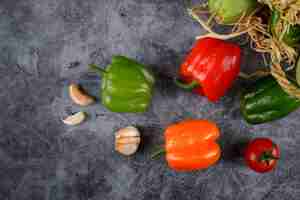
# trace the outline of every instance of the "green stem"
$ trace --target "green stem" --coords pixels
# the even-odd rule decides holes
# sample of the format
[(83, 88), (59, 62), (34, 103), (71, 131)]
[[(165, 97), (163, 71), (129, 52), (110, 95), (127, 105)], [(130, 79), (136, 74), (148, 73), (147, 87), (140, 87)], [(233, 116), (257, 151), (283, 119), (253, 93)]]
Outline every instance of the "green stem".
[(278, 160), (279, 158), (274, 156), (271, 152), (265, 152), (263, 153), (262, 153), (260, 157), (260, 161), (265, 161), (269, 162), (271, 160)]
[(193, 81), (190, 83), (185, 83), (178, 79), (175, 79), (174, 82), (177, 86), (185, 90), (190, 91), (191, 91), (196, 88), (200, 86), (198, 82), (197, 81)]
[(94, 64), (89, 64), (89, 68), (93, 71), (99, 74), (100, 76), (108, 72)]
[(151, 157), (152, 159), (156, 159), (156, 158), (161, 156), (162, 155), (166, 153), (166, 150), (163, 148), (161, 148), (159, 149), (152, 154)]

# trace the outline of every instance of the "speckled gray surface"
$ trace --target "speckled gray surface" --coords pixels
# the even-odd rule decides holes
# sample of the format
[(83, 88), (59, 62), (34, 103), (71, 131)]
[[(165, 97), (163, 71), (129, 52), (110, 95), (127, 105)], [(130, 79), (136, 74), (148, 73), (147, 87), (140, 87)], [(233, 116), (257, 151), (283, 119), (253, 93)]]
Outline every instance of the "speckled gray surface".
[[(187, 16), (182, 0), (0, 0), (0, 175), (0, 200), (144, 200), (183, 200), (187, 199), (194, 200), (231, 200), (269, 200), (300, 199), (300, 111), (295, 112), (285, 119), (260, 126), (250, 126), (242, 121), (239, 111), (238, 91), (244, 83), (238, 81), (226, 97), (216, 104), (209, 103), (206, 99), (176, 89), (172, 83), (171, 77), (175, 75), (180, 62), (201, 30), (198, 25)], [(71, 82), (79, 82), (91, 93), (96, 95), (101, 80), (87, 70), (87, 64), (93, 62), (103, 66), (109, 63), (111, 55), (122, 54), (136, 59), (152, 68), (158, 79), (152, 107), (147, 113), (139, 115), (110, 113), (99, 104), (84, 109), (90, 114), (90, 119), (79, 127), (68, 127), (63, 125), (60, 119), (68, 113), (77, 111), (82, 109), (71, 102), (66, 92), (67, 85)], [(155, 145), (163, 143), (163, 129), (169, 124), (187, 117), (206, 118), (217, 121), (222, 131), (221, 143), (223, 150), (223, 158), (218, 164), (204, 171), (189, 173), (177, 173), (167, 168), (163, 159), (152, 161), (149, 156)], [(236, 146), (244, 140), (260, 136), (270, 137), (281, 146), (282, 157), (276, 170), (268, 174), (260, 175), (248, 170), (237, 156)], [(137, 154), (129, 158), (123, 157), (114, 152), (113, 145), (114, 131), (128, 125), (137, 125), (142, 131), (144, 143)], [(247, 71), (258, 63), (259, 58), (245, 47), (243, 71)]]

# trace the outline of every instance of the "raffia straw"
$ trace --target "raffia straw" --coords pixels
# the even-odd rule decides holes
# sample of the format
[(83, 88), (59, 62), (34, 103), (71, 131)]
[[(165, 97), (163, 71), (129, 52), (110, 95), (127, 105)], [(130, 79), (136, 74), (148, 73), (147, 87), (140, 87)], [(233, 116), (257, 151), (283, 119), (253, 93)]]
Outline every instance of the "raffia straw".
[[(200, 23), (200, 25), (209, 33), (204, 35), (198, 36), (197, 35), (196, 39), (199, 39), (207, 37), (211, 37), (219, 39), (226, 40), (237, 37), (241, 35), (245, 34), (249, 32), (250, 28), (246, 29), (242, 31), (237, 32), (229, 34), (220, 34), (212, 30), (208, 24), (205, 21), (201, 19), (195, 11), (195, 9), (191, 8), (193, 9), (188, 9), (188, 12), (190, 16)], [(203, 5), (201, 8), (205, 8)]]
[[(263, 53), (267, 53), (271, 55), (271, 62), (273, 63), (271, 66), (271, 75), (274, 77), (285, 92), (292, 96), (300, 99), (300, 88), (299, 88), (291, 82), (288, 79), (285, 72), (279, 62), (286, 61), (290, 64), (289, 70), (293, 68), (296, 61), (297, 53), (294, 49), (287, 45), (283, 42), (278, 40), (274, 37), (272, 37), (267, 33), (264, 32), (263, 29), (252, 29), (249, 34), (255, 46), (255, 51)], [(251, 78), (259, 76), (259, 71), (258, 74), (254, 74), (246, 78)]]
[(281, 62), (281, 61), (285, 61), (292, 66), (293, 66), (296, 61), (297, 53), (295, 49), (289, 46), (284, 42), (281, 40), (271, 36), (267, 31), (268, 27), (264, 24), (262, 22), (260, 18), (258, 17), (253, 17), (248, 19), (251, 21), (247, 23), (247, 26), (249, 26), (253, 27), (248, 33), (251, 39), (251, 48), (258, 52), (263, 53), (269, 53), (271, 56), (272, 61)]
[(275, 9), (281, 12), (283, 16), (281, 18), (287, 21), (291, 24), (295, 25), (296, 24), (300, 24), (300, 0), (257, 0), (261, 3), (268, 5), (272, 10)]
[(273, 77), (274, 77), (285, 92), (292, 96), (300, 99), (300, 88), (295, 85), (289, 81), (287, 77), (285, 72), (279, 63), (273, 63), (273, 65), (271, 67), (271, 73)]
[(273, 61), (277, 61), (281, 62), (282, 61), (286, 61), (289, 65), (293, 66), (295, 64), (297, 56), (298, 55), (296, 50), (283, 42), (278, 40), (274, 37), (272, 39), (271, 37), (270, 43), (272, 51), (270, 52), (271, 54), (271, 58)]

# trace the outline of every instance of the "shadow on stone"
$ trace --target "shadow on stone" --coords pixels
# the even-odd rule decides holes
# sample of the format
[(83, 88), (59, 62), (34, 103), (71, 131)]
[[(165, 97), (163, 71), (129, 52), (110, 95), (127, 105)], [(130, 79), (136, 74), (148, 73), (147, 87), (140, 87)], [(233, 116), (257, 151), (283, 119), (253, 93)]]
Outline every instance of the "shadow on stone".
[(159, 127), (138, 127), (141, 133), (141, 138), (142, 138), (139, 150), (139, 152), (143, 153), (147, 153), (151, 154), (155, 149), (155, 147), (162, 146), (164, 143), (163, 134), (163, 130)]
[(246, 147), (250, 139), (248, 138), (239, 138), (241, 139), (237, 139), (236, 142), (234, 142), (230, 144), (223, 144), (222, 147), (223, 152), (222, 155), (222, 159), (226, 162), (232, 163), (236, 165), (243, 165), (243, 158), (244, 150)]

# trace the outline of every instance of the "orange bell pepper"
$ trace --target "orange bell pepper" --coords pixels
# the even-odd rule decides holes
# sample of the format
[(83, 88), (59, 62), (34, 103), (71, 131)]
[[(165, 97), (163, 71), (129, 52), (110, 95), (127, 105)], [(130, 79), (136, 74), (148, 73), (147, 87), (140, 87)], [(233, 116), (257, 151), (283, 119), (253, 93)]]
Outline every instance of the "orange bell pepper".
[(190, 171), (208, 168), (210, 166), (216, 163), (219, 159), (221, 155), (221, 151), (220, 147), (216, 142), (220, 135), (220, 131), (216, 124), (207, 120), (186, 120), (179, 123), (170, 126), (166, 129), (165, 134), (165, 145), (166, 159), (169, 167), (177, 171)]

